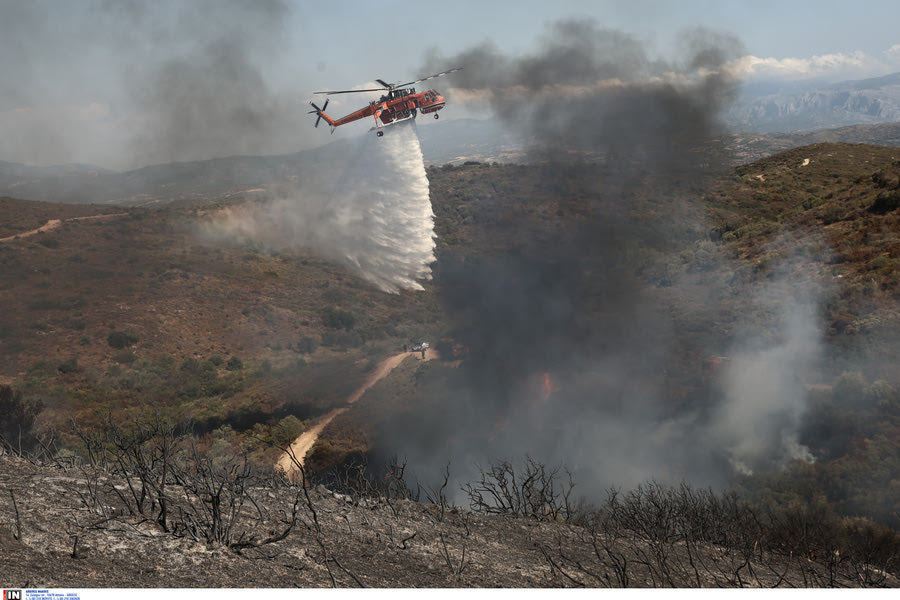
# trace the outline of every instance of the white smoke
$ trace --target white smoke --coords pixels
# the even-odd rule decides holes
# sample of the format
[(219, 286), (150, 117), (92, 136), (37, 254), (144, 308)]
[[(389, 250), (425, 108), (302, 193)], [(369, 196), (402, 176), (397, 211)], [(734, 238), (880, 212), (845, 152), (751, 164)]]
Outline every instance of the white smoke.
[[(817, 313), (825, 290), (820, 278), (802, 276), (815, 270), (809, 261), (797, 255), (794, 248), (795, 255), (785, 260), (775, 272), (773, 277), (757, 294), (753, 302), (760, 316), (771, 322), (770, 327), (756, 323), (747, 323), (723, 373), (723, 398), (712, 416), (711, 426), (716, 440), (728, 455), (732, 465), (738, 472), (749, 474), (755, 471), (783, 467), (796, 459), (811, 462), (813, 458), (809, 450), (798, 442), (798, 432), (802, 418), (808, 406), (808, 387), (824, 352), (823, 328)], [(783, 236), (774, 245), (793, 244)]]
[(797, 442), (797, 431), (801, 417), (806, 408), (807, 390), (801, 377), (808, 370), (812, 361), (819, 358), (821, 335), (810, 306), (794, 305), (787, 308), (782, 316), (784, 338), (769, 346), (737, 354), (725, 371), (725, 393), (713, 425), (734, 466), (739, 472), (750, 473), (757, 468), (783, 465), (790, 460), (809, 457), (809, 452)]
[(434, 250), (433, 214), (422, 153), (414, 124), (409, 123), (386, 128), (384, 137), (378, 138), (372, 133), (349, 141), (346, 152), (317, 168), (315, 173), (300, 177), (296, 182), (278, 184), (265, 201), (232, 209), (213, 225), (217, 233), (249, 239), (271, 250), (289, 250), (306, 249), (322, 257), (339, 262), (364, 279), (386, 292), (395, 293), (402, 289), (423, 289), (419, 281), (431, 279), (431, 263), (435, 261)]

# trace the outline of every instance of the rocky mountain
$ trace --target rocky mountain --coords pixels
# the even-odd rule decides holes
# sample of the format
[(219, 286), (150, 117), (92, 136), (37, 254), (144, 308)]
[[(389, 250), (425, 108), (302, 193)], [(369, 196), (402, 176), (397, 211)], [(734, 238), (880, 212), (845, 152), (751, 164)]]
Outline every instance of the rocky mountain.
[(825, 85), (812, 85), (799, 88), (795, 85), (780, 90), (756, 86), (746, 88), (740, 101), (726, 113), (726, 120), (734, 130), (748, 132), (783, 132), (841, 127), (847, 125), (880, 123), (900, 120), (900, 72), (883, 77)]

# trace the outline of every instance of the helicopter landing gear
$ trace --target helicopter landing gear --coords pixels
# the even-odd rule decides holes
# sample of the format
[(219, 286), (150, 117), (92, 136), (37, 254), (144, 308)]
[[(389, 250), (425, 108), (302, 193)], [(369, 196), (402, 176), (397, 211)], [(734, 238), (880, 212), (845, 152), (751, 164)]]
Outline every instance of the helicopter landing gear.
[(384, 132), (382, 131), (377, 131), (376, 134), (377, 137), (382, 137), (384, 134)]
[(434, 119), (438, 119), (439, 118), (439, 114), (435, 113), (434, 115)]

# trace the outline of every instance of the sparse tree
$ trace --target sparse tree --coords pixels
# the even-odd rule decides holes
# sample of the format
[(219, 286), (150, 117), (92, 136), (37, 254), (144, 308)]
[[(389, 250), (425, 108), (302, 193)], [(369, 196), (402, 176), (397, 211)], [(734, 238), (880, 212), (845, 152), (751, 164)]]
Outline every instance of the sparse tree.
[[(574, 485), (571, 474), (560, 467), (551, 469), (527, 456), (520, 470), (515, 469), (510, 462), (504, 461), (494, 464), (486, 471), (482, 471), (479, 482), (466, 484), (463, 489), (468, 495), (470, 508), (473, 512), (488, 514), (506, 514), (543, 520), (566, 520), (572, 515), (570, 500)], [(567, 479), (561, 482), (563, 473)]]
[(41, 402), (29, 402), (24, 400), (20, 392), (7, 385), (0, 385), (0, 447), (21, 456), (30, 453), (40, 447), (40, 440), (34, 429), (34, 421), (43, 408)]

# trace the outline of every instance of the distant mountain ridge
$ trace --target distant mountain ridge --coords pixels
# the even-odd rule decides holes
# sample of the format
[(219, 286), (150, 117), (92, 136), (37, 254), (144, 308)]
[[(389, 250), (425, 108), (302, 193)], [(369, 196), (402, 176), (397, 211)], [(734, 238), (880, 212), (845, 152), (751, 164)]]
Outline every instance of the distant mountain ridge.
[(760, 132), (782, 132), (840, 127), (850, 125), (900, 121), (900, 72), (882, 77), (828, 84), (812, 84), (801, 87), (795, 83), (787, 84), (779, 91), (758, 86), (748, 86), (744, 92), (744, 98), (729, 110), (724, 117), (733, 130)]
[[(59, 203), (93, 203), (141, 206), (178, 202), (196, 204), (262, 189), (282, 181), (296, 180), (316, 171), (318, 167), (345, 154), (352, 140), (338, 140), (321, 147), (290, 154), (263, 156), (236, 156), (206, 160), (153, 165), (125, 172), (117, 172), (90, 165), (75, 164), (39, 167), (0, 161), (0, 196)], [(488, 163), (525, 163), (529, 161), (528, 149), (535, 141), (517, 137), (495, 119), (457, 119), (417, 127), (425, 165), (461, 164), (468, 161)], [(738, 133), (722, 136), (723, 148), (732, 164), (745, 164), (791, 148), (821, 142), (841, 142), (900, 147), (900, 122), (891, 123), (859, 124), (830, 129), (784, 133)], [(898, 83), (897, 121), (900, 121), (900, 73), (895, 78)], [(861, 88), (865, 85), (877, 86), (872, 82), (856, 82)]]
[[(117, 172), (91, 165), (73, 164), (43, 167), (0, 161), (0, 195), (32, 200), (62, 203), (104, 203), (130, 205), (147, 205), (177, 201), (197, 201), (236, 194), (313, 173), (321, 165), (346, 154), (350, 140), (338, 140), (321, 147), (289, 154), (262, 156), (236, 156), (204, 160), (153, 165), (124, 172)], [(418, 128), (426, 164), (460, 163), (469, 160), (511, 162), (522, 162), (525, 145), (506, 132), (493, 120), (462, 119), (432, 124)]]

